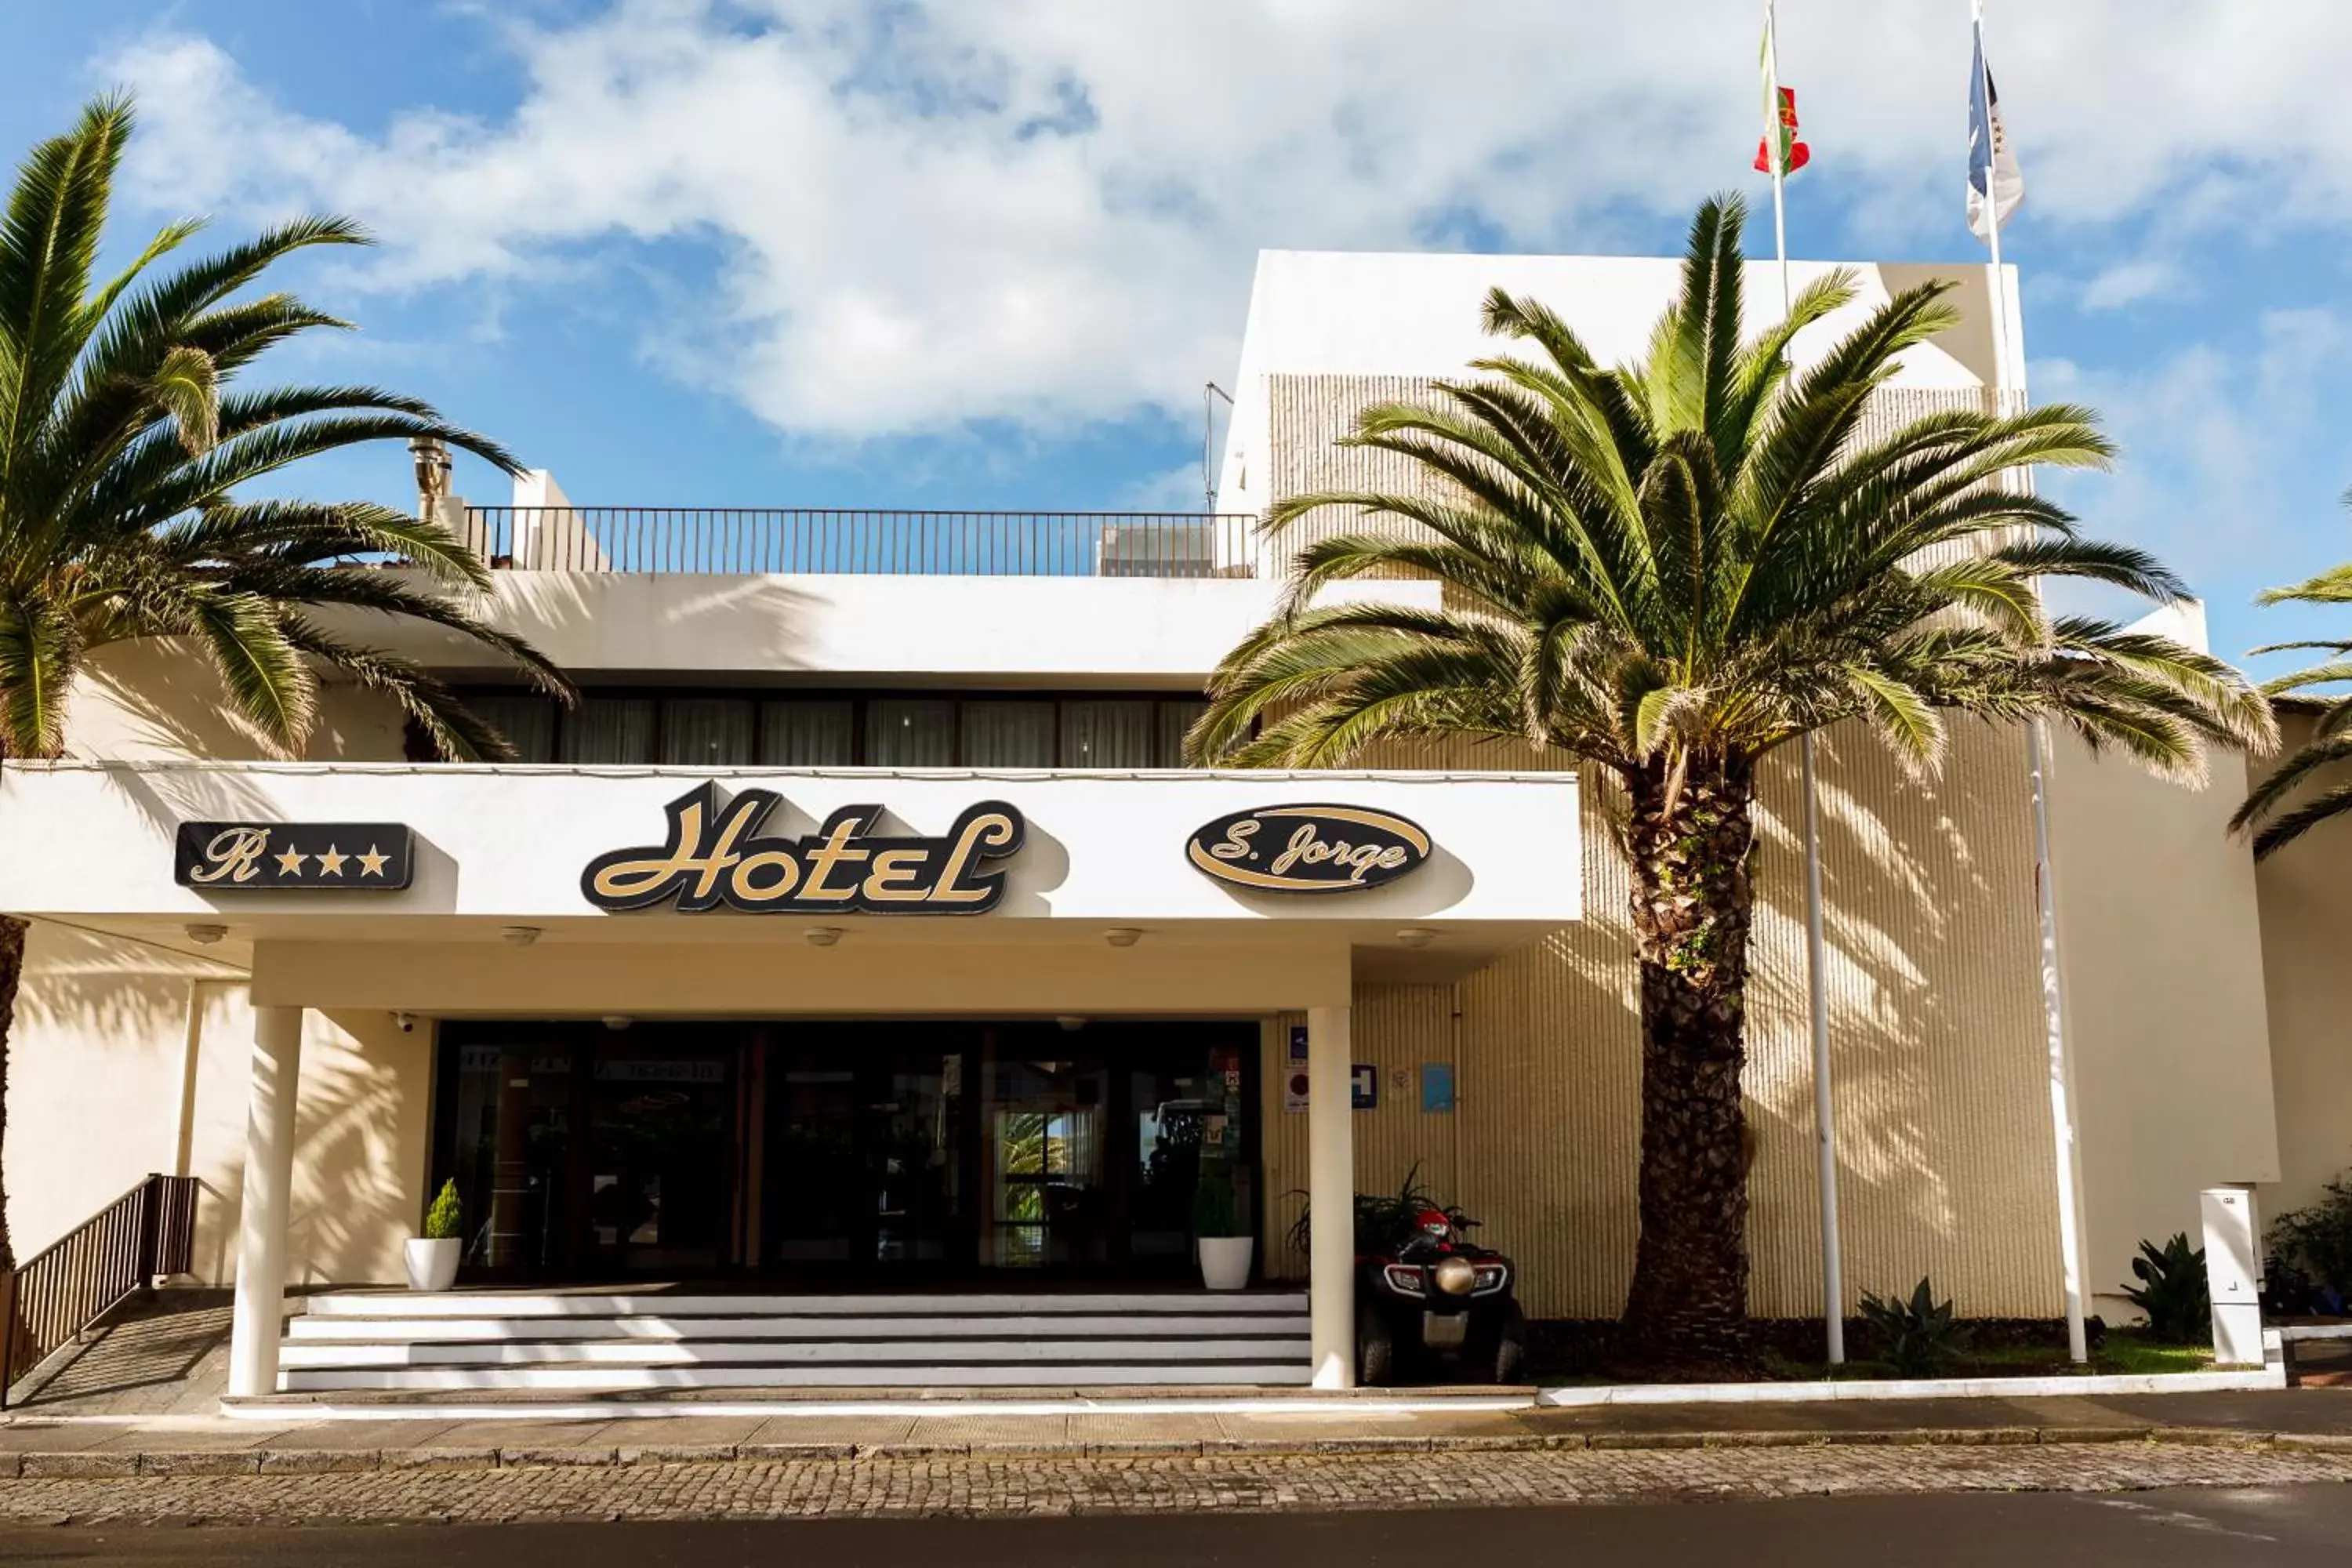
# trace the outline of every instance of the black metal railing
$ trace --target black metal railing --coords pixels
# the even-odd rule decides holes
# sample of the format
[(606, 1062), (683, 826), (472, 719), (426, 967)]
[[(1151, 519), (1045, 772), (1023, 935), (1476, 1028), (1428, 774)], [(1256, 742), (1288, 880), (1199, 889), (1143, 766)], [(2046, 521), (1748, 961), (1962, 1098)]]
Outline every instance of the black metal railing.
[(197, 1183), (195, 1178), (151, 1174), (98, 1214), (12, 1271), (0, 1273), (0, 1408), (6, 1408), (10, 1387), (128, 1297), (149, 1289), (156, 1278), (189, 1271), (192, 1264)]
[(866, 510), (583, 506), (467, 508), (468, 542), (497, 567), (579, 572), (751, 574), (855, 574), (1199, 578), (1255, 575), (1260, 552), (1256, 517), (1237, 514)]

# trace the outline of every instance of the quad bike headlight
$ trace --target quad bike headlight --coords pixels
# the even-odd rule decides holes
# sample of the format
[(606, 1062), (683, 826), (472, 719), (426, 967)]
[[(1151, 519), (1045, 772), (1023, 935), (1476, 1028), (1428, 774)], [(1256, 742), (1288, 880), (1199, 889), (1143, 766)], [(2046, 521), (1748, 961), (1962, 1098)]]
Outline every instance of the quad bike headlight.
[(1472, 1292), (1477, 1282), (1477, 1268), (1469, 1259), (1456, 1256), (1449, 1256), (1440, 1260), (1429, 1269), (1430, 1281), (1439, 1292), (1451, 1296), (1466, 1296)]

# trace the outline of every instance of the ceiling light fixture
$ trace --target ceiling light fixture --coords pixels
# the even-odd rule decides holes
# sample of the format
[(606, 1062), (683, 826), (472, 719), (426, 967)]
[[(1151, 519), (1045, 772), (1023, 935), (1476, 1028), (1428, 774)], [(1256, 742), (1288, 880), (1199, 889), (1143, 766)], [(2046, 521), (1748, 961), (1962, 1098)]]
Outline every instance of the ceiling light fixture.
[(1436, 940), (1438, 932), (1426, 928), (1407, 928), (1397, 931), (1397, 940), (1406, 947), (1418, 950), (1427, 948)]
[(1139, 928), (1118, 927), (1107, 930), (1104, 938), (1110, 946), (1122, 949), (1135, 946), (1143, 933)]
[(502, 928), (500, 934), (502, 940), (509, 944), (519, 947), (526, 947), (534, 943), (541, 934), (541, 929), (534, 926), (523, 925), (511, 925)]
[(200, 945), (208, 946), (216, 944), (225, 939), (227, 934), (227, 927), (222, 924), (211, 923), (191, 923), (184, 928), (185, 934), (189, 940)]
[(811, 945), (824, 948), (837, 944), (844, 933), (840, 928), (819, 926), (810, 928), (803, 933), (805, 939)]

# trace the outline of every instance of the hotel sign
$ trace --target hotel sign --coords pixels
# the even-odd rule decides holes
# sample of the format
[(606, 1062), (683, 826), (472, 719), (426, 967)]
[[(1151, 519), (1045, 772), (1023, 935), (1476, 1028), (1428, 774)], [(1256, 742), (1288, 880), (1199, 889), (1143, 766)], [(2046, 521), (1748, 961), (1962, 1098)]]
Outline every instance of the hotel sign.
[(1003, 802), (983, 802), (965, 809), (943, 837), (893, 837), (877, 833), (881, 805), (851, 805), (835, 811), (814, 833), (793, 837), (761, 837), (760, 828), (782, 799), (775, 792), (749, 788), (729, 797), (709, 782), (668, 804), (667, 840), (660, 846), (617, 849), (594, 858), (582, 874), (582, 891), (590, 903), (607, 910), (635, 910), (671, 902), (682, 913), (728, 909), (752, 913), (973, 915), (996, 908), (1003, 894), (1003, 861), (1022, 848), (1026, 826), (1018, 809)]
[(1364, 807), (1330, 805), (1286, 805), (1229, 814), (1195, 831), (1187, 846), (1188, 858), (1198, 869), (1219, 880), (1245, 889), (1287, 892), (1346, 892), (1379, 886), (1409, 874), (1427, 860), (1432, 846), (1426, 831), (1404, 817)]
[(412, 834), (406, 825), (382, 823), (269, 823), (189, 822), (179, 825), (175, 841), (174, 882), (206, 891), (252, 891), (299, 889), (401, 890), (410, 886), (413, 866)]

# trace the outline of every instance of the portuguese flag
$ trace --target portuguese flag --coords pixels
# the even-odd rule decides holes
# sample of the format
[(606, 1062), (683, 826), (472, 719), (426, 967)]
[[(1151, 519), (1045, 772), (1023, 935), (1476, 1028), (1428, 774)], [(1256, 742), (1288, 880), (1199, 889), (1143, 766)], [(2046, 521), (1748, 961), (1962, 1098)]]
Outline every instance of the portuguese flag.
[(1755, 169), (1785, 176), (1805, 166), (1811, 161), (1809, 145), (1798, 139), (1799, 122), (1793, 89), (1780, 84), (1777, 56), (1777, 39), (1773, 0), (1767, 0), (1765, 27), (1759, 48), (1759, 69), (1762, 79), (1765, 136), (1760, 139), (1754, 164)]
[(1787, 175), (1805, 167), (1810, 160), (1810, 145), (1798, 138), (1799, 122), (1793, 89), (1780, 86), (1777, 89), (1779, 101), (1774, 135), (1760, 139), (1753, 167), (1761, 172), (1773, 172), (1773, 144), (1777, 142), (1780, 174)]

